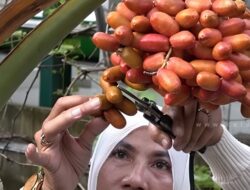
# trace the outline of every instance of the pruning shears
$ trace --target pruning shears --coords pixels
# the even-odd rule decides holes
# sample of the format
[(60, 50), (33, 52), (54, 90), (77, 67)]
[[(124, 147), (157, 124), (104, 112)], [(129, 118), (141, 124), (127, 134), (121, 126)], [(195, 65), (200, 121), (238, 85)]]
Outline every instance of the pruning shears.
[(161, 130), (166, 133), (172, 138), (175, 138), (175, 136), (172, 131), (172, 126), (173, 122), (171, 117), (167, 115), (164, 115), (162, 111), (157, 107), (156, 102), (152, 101), (154, 100), (149, 100), (148, 98), (144, 97), (141, 99), (137, 97), (133, 94), (124, 88), (120, 85), (118, 85), (118, 87), (121, 91), (127, 95), (130, 100), (133, 99), (133, 101), (135, 104), (138, 110), (142, 112), (144, 117), (153, 124)]

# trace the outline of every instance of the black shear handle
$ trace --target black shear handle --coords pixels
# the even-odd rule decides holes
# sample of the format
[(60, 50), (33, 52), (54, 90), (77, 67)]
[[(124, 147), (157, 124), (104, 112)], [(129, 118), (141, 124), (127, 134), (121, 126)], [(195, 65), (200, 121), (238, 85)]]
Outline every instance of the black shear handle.
[(171, 117), (167, 115), (164, 115), (162, 114), (161, 118), (157, 119), (159, 120), (154, 119), (146, 114), (144, 114), (144, 117), (147, 119), (153, 124), (161, 130), (167, 134), (173, 139), (175, 138), (175, 136), (172, 131), (172, 127), (173, 121)]

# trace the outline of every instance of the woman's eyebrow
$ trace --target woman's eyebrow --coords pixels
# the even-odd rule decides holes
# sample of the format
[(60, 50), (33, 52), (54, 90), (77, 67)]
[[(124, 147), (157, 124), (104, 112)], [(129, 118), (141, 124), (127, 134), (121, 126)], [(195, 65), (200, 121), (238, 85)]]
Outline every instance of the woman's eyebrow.
[(151, 156), (152, 155), (154, 157), (164, 157), (170, 159), (170, 157), (168, 151), (164, 151), (158, 150), (160, 151), (156, 151), (152, 152)]
[(117, 144), (115, 148), (119, 147), (123, 147), (131, 151), (135, 152), (136, 150), (132, 145), (122, 140), (123, 141), (121, 141)]
[[(168, 159), (170, 159), (170, 157), (168, 151), (156, 150), (151, 153), (152, 157), (164, 157)], [(136, 152), (136, 149), (130, 144), (122, 140), (122, 141), (119, 142), (115, 148), (122, 147), (123, 147), (130, 151), (135, 152)]]

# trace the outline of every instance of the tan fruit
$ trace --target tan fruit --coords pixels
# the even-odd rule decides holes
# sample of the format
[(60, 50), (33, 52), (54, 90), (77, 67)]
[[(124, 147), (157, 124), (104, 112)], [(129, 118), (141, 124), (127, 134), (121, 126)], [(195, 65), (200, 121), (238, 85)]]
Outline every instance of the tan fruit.
[(116, 65), (118, 66), (114, 66), (109, 68), (104, 71), (102, 76), (104, 80), (110, 83), (113, 83), (118, 81), (123, 80), (124, 76), (125, 75), (121, 72), (120, 65)]
[(177, 13), (177, 16), (176, 14), (175, 19), (181, 27), (187, 29), (195, 26), (199, 20), (199, 14), (196, 10), (188, 8), (186, 9), (185, 9)]
[(189, 9), (190, 8), (195, 9), (196, 11), (200, 13), (205, 10), (209, 10), (210, 9), (212, 4), (210, 0), (185, 0), (185, 3)]
[(198, 73), (204, 71), (208, 71), (206, 72), (214, 73), (215, 75), (216, 71), (215, 68), (216, 62), (212, 60), (194, 60), (190, 62), (190, 63), (196, 71)]
[(115, 108), (110, 108), (112, 109), (109, 109), (103, 112), (104, 117), (106, 120), (108, 122), (116, 128), (120, 129), (126, 126), (126, 121), (123, 115)]
[(127, 115), (131, 116), (136, 114), (137, 113), (137, 109), (135, 104), (130, 100), (128, 98), (124, 97), (122, 101), (118, 104), (114, 104), (115, 107), (119, 110)]
[(157, 9), (170, 15), (174, 16), (178, 13), (185, 8), (185, 3), (181, 0), (155, 0), (154, 2)]
[(146, 91), (144, 90), (148, 89), (148, 85), (146, 84), (142, 84), (134, 83), (130, 82), (125, 76), (125, 81), (124, 79), (125, 84), (132, 88), (133, 89), (140, 91)]
[(145, 16), (141, 15), (138, 15), (134, 17), (133, 18), (131, 21), (131, 29), (136, 32), (145, 33), (151, 31), (152, 29), (149, 18)]
[(197, 84), (202, 88), (206, 90), (212, 91), (216, 91), (220, 88), (221, 82), (220, 77), (217, 75), (216, 74), (205, 71), (201, 71), (203, 72), (198, 73), (196, 79)]
[(130, 21), (125, 17), (123, 15), (116, 11), (112, 11), (110, 12), (109, 12), (106, 18), (106, 21), (108, 25), (114, 29), (120, 26), (125, 26), (130, 27)]
[(201, 25), (205, 28), (217, 28), (220, 22), (219, 19), (218, 15), (213, 11), (211, 10), (205, 10), (201, 12), (200, 18), (199, 20)]
[(111, 83), (103, 79), (102, 75), (99, 80), (99, 83), (104, 93), (106, 92), (108, 88), (112, 86), (116, 86), (118, 84), (116, 83)]
[(212, 5), (212, 10), (218, 14), (218, 15), (223, 16), (229, 16), (234, 15), (237, 11), (237, 7), (234, 1), (232, 0), (215, 0)]
[(106, 95), (102, 94), (97, 96), (100, 100), (101, 104), (101, 105), (100, 109), (102, 110), (106, 110), (111, 108), (113, 105), (107, 100)]
[(198, 39), (201, 44), (208, 47), (212, 47), (216, 44), (222, 40), (222, 35), (220, 31), (216, 29), (210, 28), (205, 28), (201, 30), (198, 35)]
[(223, 42), (224, 41), (231, 44), (232, 48), (233, 51), (236, 52), (241, 52), (250, 48), (250, 36), (249, 36), (246, 34), (236, 34), (238, 35), (228, 36), (223, 38)]
[(116, 11), (120, 13), (121, 15), (125, 17), (129, 20), (131, 20), (135, 15), (136, 17), (136, 13), (129, 9), (124, 3), (125, 2), (119, 2), (116, 7)]
[(114, 32), (115, 37), (118, 39), (119, 43), (125, 46), (129, 46), (131, 45), (133, 41), (133, 37), (134, 37), (131, 29), (129, 29), (131, 28), (123, 25), (118, 27), (117, 27)]
[(113, 104), (117, 104), (121, 102), (123, 100), (123, 96), (121, 90), (116, 86), (110, 86), (112, 87), (108, 87), (106, 90), (105, 94), (108, 101)]
[(137, 68), (142, 67), (143, 61), (141, 56), (137, 51), (130, 47), (124, 47), (121, 53), (120, 54), (122, 58), (126, 63), (126, 64), (132, 68)]

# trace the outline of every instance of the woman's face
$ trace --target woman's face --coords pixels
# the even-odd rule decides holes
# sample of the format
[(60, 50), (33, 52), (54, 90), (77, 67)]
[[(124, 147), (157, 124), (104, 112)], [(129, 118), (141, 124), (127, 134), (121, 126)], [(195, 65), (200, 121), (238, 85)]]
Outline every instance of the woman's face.
[(161, 146), (153, 141), (149, 135), (148, 131), (146, 127), (142, 127), (135, 130), (131, 133), (118, 144), (111, 153), (108, 158), (103, 165), (100, 171), (98, 178), (97, 190), (126, 190), (130, 189), (147, 190), (172, 190), (172, 180), (171, 163), (169, 155), (167, 151)]

